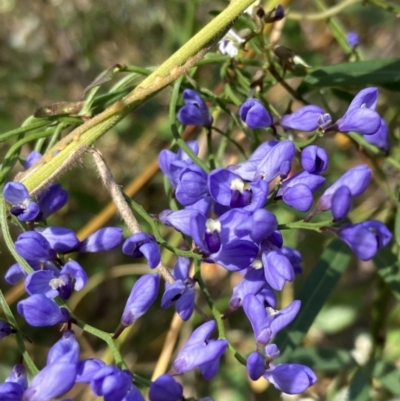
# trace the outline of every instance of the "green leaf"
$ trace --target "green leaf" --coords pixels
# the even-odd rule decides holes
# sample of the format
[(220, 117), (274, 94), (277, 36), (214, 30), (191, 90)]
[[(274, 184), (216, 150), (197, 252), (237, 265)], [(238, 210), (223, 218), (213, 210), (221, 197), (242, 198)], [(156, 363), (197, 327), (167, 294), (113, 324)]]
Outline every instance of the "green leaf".
[(351, 251), (346, 244), (339, 240), (333, 240), (325, 250), (298, 293), (295, 298), (302, 302), (301, 308), (295, 320), (286, 328), (277, 335), (274, 342), (276, 343), (281, 352), (280, 361), (287, 360), (302, 341), (319, 312), (343, 273), (346, 269), (350, 262), (352, 255)]
[(367, 375), (363, 368), (359, 367), (353, 377), (350, 384), (349, 390), (349, 394), (348, 399), (354, 401), (370, 401), (370, 380), (369, 375)]
[(347, 304), (331, 305), (332, 306), (324, 305), (324, 306), (316, 318), (314, 322), (313, 327), (315, 327), (321, 331), (327, 334), (333, 334), (338, 333), (355, 322), (358, 317), (359, 304)]
[(350, 87), (364, 87), (370, 85), (380, 85), (392, 90), (400, 90), (400, 59), (377, 59), (375, 60), (361, 61), (350, 63), (344, 63), (318, 68), (310, 72), (304, 79), (298, 90), (299, 94), (304, 94), (317, 87), (343, 87), (347, 89)]
[(290, 362), (303, 364), (319, 371), (328, 371), (330, 372), (352, 367), (356, 365), (356, 363), (349, 351), (343, 349), (323, 347), (309, 347), (305, 348), (297, 348), (290, 356)]
[(396, 366), (389, 362), (382, 360), (376, 360), (374, 366), (372, 374), (375, 378), (379, 380), (382, 385), (388, 390), (395, 395), (400, 396), (400, 371)]
[(392, 292), (396, 299), (400, 301), (400, 265), (398, 259), (394, 253), (387, 247), (380, 250), (373, 260), (375, 264), (378, 269), (378, 273), (387, 285), (391, 288)]

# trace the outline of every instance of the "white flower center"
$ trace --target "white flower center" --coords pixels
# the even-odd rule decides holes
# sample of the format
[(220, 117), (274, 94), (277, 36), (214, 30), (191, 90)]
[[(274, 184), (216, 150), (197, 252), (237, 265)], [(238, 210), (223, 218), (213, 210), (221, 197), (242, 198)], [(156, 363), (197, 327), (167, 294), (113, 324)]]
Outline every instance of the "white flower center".
[(211, 219), (208, 219), (206, 222), (206, 229), (207, 233), (212, 233), (216, 230), (219, 234), (221, 231), (221, 225), (220, 221)]
[(66, 284), (62, 278), (60, 276), (59, 278), (55, 278), (51, 280), (50, 280), (49, 284), (52, 289), (56, 290), (62, 286), (64, 286)]
[(261, 259), (258, 258), (256, 259), (251, 263), (251, 267), (252, 267), (257, 270), (263, 268), (263, 264)]
[(230, 188), (232, 190), (238, 190), (239, 192), (243, 192), (245, 185), (245, 183), (239, 178), (235, 178), (231, 181)]
[(269, 316), (273, 316), (279, 313), (279, 311), (274, 309), (271, 307), (267, 307), (266, 310)]

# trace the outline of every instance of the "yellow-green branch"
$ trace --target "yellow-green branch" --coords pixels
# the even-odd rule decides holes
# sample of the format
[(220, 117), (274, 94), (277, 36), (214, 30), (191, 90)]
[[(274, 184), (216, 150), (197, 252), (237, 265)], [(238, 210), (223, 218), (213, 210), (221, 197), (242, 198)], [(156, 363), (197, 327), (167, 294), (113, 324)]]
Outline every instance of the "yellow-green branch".
[(136, 88), (124, 98), (111, 106), (82, 125), (78, 127), (49, 150), (38, 163), (17, 179), (23, 182), (31, 193), (36, 193), (51, 177), (56, 178), (74, 158), (74, 153), (83, 154), (81, 150), (92, 144), (129, 113), (169, 84), (185, 73), (210, 50), (213, 45), (222, 37), (235, 20), (255, 0), (232, 0), (231, 4), (212, 21), (183, 46), (142, 82), (140, 86)]

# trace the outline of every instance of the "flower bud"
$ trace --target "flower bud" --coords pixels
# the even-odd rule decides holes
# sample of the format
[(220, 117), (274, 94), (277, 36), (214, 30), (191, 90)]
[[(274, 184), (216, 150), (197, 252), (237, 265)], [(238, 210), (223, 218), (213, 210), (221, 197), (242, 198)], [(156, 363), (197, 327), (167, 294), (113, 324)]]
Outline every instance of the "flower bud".
[(261, 128), (265, 128), (271, 126), (273, 122), (272, 116), (270, 114), (261, 102), (258, 99), (252, 98), (245, 101), (241, 106), (239, 112), (240, 117), (250, 128), (254, 129)]
[(210, 127), (213, 121), (212, 117), (209, 112), (207, 106), (201, 96), (195, 91), (191, 89), (185, 89), (183, 92), (184, 105), (178, 112), (177, 118), (182, 124), (186, 125), (190, 125)]

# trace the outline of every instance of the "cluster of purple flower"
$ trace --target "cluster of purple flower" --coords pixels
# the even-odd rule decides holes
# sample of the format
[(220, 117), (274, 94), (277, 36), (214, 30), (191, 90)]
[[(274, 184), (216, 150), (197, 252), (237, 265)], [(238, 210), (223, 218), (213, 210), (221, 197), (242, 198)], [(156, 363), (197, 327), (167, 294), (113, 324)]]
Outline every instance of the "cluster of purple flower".
[[(309, 211), (314, 202), (314, 194), (323, 186), (325, 179), (321, 174), (328, 169), (328, 155), (322, 147), (311, 145), (302, 149), (300, 157), (303, 171), (292, 174), (292, 163), (297, 153), (293, 141), (272, 139), (261, 144), (247, 161), (224, 168), (217, 168), (208, 173), (181, 150), (176, 153), (166, 150), (160, 152), (159, 163), (183, 209), (175, 211), (165, 210), (157, 216), (161, 222), (192, 238), (197, 251), (205, 262), (216, 263), (233, 272), (241, 272), (244, 278), (233, 290), (230, 305), (232, 312), (242, 307), (253, 328), (257, 349), (247, 357), (247, 372), (252, 381), (264, 377), (282, 392), (294, 394), (302, 392), (316, 381), (315, 372), (303, 365), (273, 363), (279, 356), (279, 349), (270, 340), (294, 319), (301, 306), (297, 300), (281, 310), (275, 310), (277, 303), (275, 291), (279, 291), (301, 271), (302, 258), (297, 250), (284, 246), (276, 216), (267, 208), (270, 202), (280, 201), (301, 212)], [(75, 260), (66, 260), (66, 254), (73, 252), (98, 252), (111, 250), (122, 245), (123, 254), (147, 259), (150, 269), (160, 265), (160, 250), (154, 236), (141, 232), (135, 233), (124, 241), (122, 229), (114, 226), (100, 229), (81, 242), (69, 228), (46, 226), (46, 218), (67, 204), (67, 192), (58, 184), (51, 185), (33, 201), (22, 183), (12, 182), (4, 186), (3, 196), (11, 205), (10, 212), (26, 225), (26, 231), (19, 235), (15, 243), (16, 250), (27, 262), (33, 271), (29, 272), (16, 263), (6, 273), (7, 283), (14, 284), (24, 279), (28, 298), (18, 303), (17, 310), (31, 326), (48, 326), (72, 321), (68, 310), (57, 303), (56, 298), (67, 300), (74, 289), (78, 291), (86, 285), (88, 279), (85, 271)], [(35, 376), (29, 386), (22, 365), (17, 365), (0, 388), (0, 399), (11, 401), (45, 401), (64, 395), (77, 383), (90, 383), (93, 392), (108, 401), (131, 401), (144, 400), (130, 372), (106, 364), (96, 359), (80, 360), (78, 343), (73, 332), (69, 329), (50, 350), (46, 366)], [(381, 147), (387, 147), (387, 127), (375, 110), (378, 94), (374, 87), (362, 91), (356, 96), (344, 116), (333, 124), (330, 116), (317, 106), (306, 106), (274, 123), (272, 116), (258, 99), (249, 99), (240, 107), (239, 116), (251, 128), (263, 128), (280, 125), (286, 130), (356, 131), (370, 138), (375, 137)], [(198, 367), (207, 381), (218, 373), (220, 359), (229, 345), (225, 338), (210, 339), (216, 325), (215, 321), (208, 321), (197, 327), (172, 364), (175, 373), (181, 374)], [(335, 222), (343, 220), (350, 211), (353, 198), (364, 192), (371, 178), (371, 171), (365, 164), (351, 169), (323, 192), (309, 218), (317, 213), (330, 210)], [(360, 259), (369, 260), (391, 240), (391, 232), (379, 221), (366, 221), (358, 224), (344, 224), (329, 229), (345, 241)], [(188, 320), (194, 311), (196, 280), (190, 276), (190, 259), (179, 256), (172, 272), (175, 282), (166, 284), (160, 306), (167, 308), (174, 304), (182, 320)], [(120, 326), (114, 337), (146, 312), (157, 298), (160, 282), (158, 274), (146, 274), (138, 279), (132, 289), (121, 318)], [(183, 92), (184, 106), (178, 111), (178, 119), (183, 123), (211, 128), (213, 120), (203, 99), (193, 90), (188, 89)], [(150, 385), (150, 401), (176, 401), (183, 397), (183, 387), (166, 373)], [(15, 330), (5, 322), (0, 322), (0, 339)], [(26, 169), (42, 156), (34, 152), (28, 156)], [(199, 154), (199, 144), (194, 141), (187, 144), (194, 154)]]
[[(386, 151), (389, 147), (388, 128), (385, 122), (375, 110), (377, 105), (378, 93), (377, 88), (372, 87), (361, 90), (354, 98), (345, 114), (334, 123), (332, 123), (332, 117), (321, 108), (315, 105), (308, 105), (297, 109), (294, 113), (282, 116), (278, 124), (286, 130), (298, 130), (304, 132), (311, 132), (317, 130), (325, 132), (339, 131), (345, 133), (352, 131), (362, 134), (368, 142)], [(273, 125), (273, 118), (258, 99), (249, 99), (241, 106), (240, 115), (250, 128), (265, 128)]]
[[(230, 303), (232, 310), (242, 306), (252, 325), (258, 349), (249, 356), (247, 364), (249, 376), (255, 380), (263, 376), (285, 393), (300, 393), (315, 382), (316, 377), (308, 367), (294, 364), (272, 364), (279, 355), (277, 347), (269, 342), (274, 335), (293, 320), (301, 305), (296, 301), (281, 311), (275, 311), (276, 301), (274, 290), (281, 290), (286, 282), (294, 279), (296, 273), (301, 273), (301, 256), (297, 250), (284, 246), (275, 215), (266, 208), (269, 202), (281, 200), (298, 211), (305, 212), (312, 208), (314, 194), (326, 181), (321, 175), (328, 167), (328, 157), (325, 150), (315, 145), (306, 146), (300, 154), (303, 171), (290, 176), (297, 147), (292, 141), (273, 139), (260, 145), (247, 161), (224, 168), (219, 168), (207, 173), (180, 149), (176, 154), (164, 149), (159, 157), (160, 167), (169, 180), (175, 197), (184, 208), (176, 211), (166, 210), (159, 214), (160, 221), (192, 238), (196, 248), (205, 262), (216, 263), (231, 271), (240, 271), (245, 278), (234, 288)], [(387, 137), (387, 127), (375, 110), (378, 92), (374, 87), (362, 91), (355, 97), (344, 116), (333, 124), (330, 116), (317, 106), (306, 106), (289, 115), (283, 116), (279, 123), (284, 129), (337, 131), (356, 131), (366, 136)], [(367, 165), (360, 165), (349, 170), (323, 193), (310, 217), (319, 212), (331, 210), (334, 222), (344, 219), (350, 211), (352, 199), (366, 191), (372, 173)], [(360, 259), (369, 260), (391, 240), (391, 232), (379, 221), (366, 221), (358, 224), (343, 224), (338, 228), (329, 228), (346, 242)], [(204, 367), (204, 359), (213, 355), (214, 364), (227, 346), (223, 339), (209, 343), (208, 338), (213, 323), (204, 323), (192, 335), (202, 343), (201, 348), (209, 348), (209, 352), (186, 352), (185, 363), (175, 360), (174, 367), (181, 374), (183, 366), (200, 367), (206, 379), (217, 373), (211, 366)], [(164, 295), (165, 306), (175, 301), (178, 312), (184, 321), (192, 315), (194, 302), (193, 280), (188, 275), (188, 265), (183, 268), (178, 264), (175, 273), (176, 282), (169, 286)], [(184, 105), (177, 114), (182, 124), (210, 127), (212, 120), (206, 104), (197, 92), (187, 88), (183, 93)], [(273, 125), (273, 118), (261, 102), (254, 98), (246, 101), (240, 108), (240, 117), (251, 128), (265, 128)], [(198, 142), (186, 143), (197, 156), (199, 150)]]
[[(98, 396), (103, 396), (105, 401), (141, 401), (145, 400), (140, 390), (135, 386), (132, 374), (127, 370), (122, 370), (114, 366), (107, 366), (101, 359), (80, 359), (80, 348), (73, 331), (68, 330), (63, 335), (50, 349), (47, 357), (46, 366), (34, 377), (29, 386), (24, 366), (20, 363), (14, 367), (4, 383), (0, 385), (0, 400), (5, 401), (50, 401), (54, 398), (65, 394), (72, 389), (75, 383), (90, 384), (91, 390)], [(151, 384), (149, 394), (151, 401), (174, 401), (180, 399), (183, 393), (182, 386), (169, 375), (163, 375)], [(71, 401), (69, 398), (62, 401)]]

